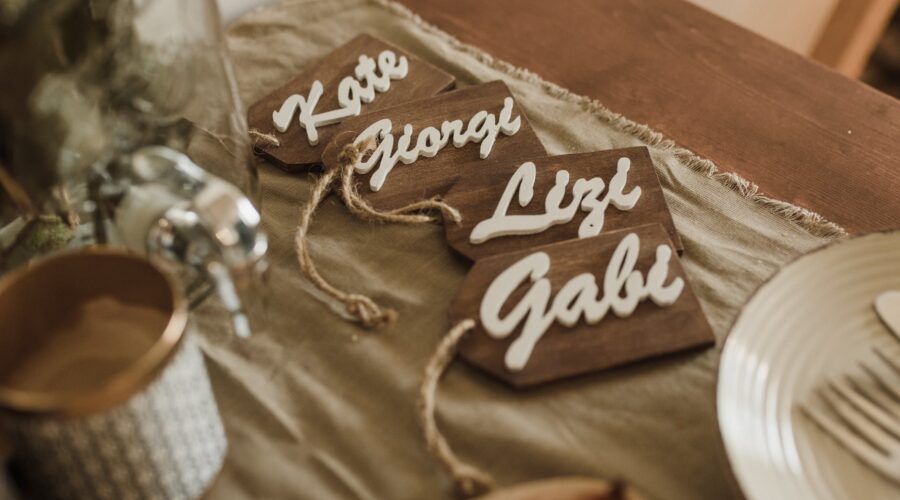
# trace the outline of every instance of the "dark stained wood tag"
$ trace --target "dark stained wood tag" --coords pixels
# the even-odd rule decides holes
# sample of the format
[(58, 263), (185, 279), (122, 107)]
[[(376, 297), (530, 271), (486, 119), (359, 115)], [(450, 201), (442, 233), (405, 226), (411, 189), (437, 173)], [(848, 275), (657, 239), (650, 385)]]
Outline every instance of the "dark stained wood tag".
[(462, 342), (459, 353), (472, 364), (515, 386), (523, 387), (603, 369), (642, 359), (714, 343), (713, 333), (692, 290), (662, 225), (653, 224), (603, 234), (597, 237), (573, 240), (478, 260), (465, 278), (450, 308), (451, 324), (467, 318), (476, 319), (477, 326)]
[(462, 224), (445, 224), (446, 235), (451, 247), (472, 260), (566, 240), (589, 237), (620, 229), (654, 223), (662, 223), (679, 254), (682, 247), (647, 148), (638, 147), (579, 154), (531, 158), (526, 161), (502, 162), (462, 167), (459, 179), (443, 199), (461, 212)]
[[(249, 108), (248, 119), (250, 128), (277, 138), (281, 144), (277, 146), (257, 141), (254, 151), (286, 171), (301, 170), (319, 163), (323, 151), (346, 114), (352, 112), (353, 104), (345, 108), (339, 100), (339, 89), (344, 86), (350, 101), (358, 100), (360, 113), (377, 110), (433, 95), (452, 87), (455, 79), (452, 75), (379, 39), (363, 34), (333, 51), (312, 68), (260, 100)], [(316, 81), (320, 82), (321, 94), (310, 115), (322, 115), (321, 119), (314, 119), (317, 138), (316, 144), (311, 144), (308, 128), (300, 125), (301, 109), (296, 105), (302, 101), (305, 108), (314, 100), (315, 93), (310, 94)], [(279, 113), (279, 124), (274, 116)], [(342, 84), (343, 79), (353, 80)], [(278, 127), (287, 127), (283, 132)], [(362, 63), (363, 57), (370, 59)]]
[(343, 121), (335, 139), (323, 155), (323, 164), (333, 166), (340, 150), (347, 145), (375, 135), (380, 141), (377, 150), (357, 166), (357, 185), (360, 195), (379, 210), (392, 209), (445, 193), (456, 180), (461, 165), (497, 159), (513, 160), (518, 158), (544, 156), (546, 152), (533, 130), (524, 113), (515, 102), (507, 86), (501, 80), (461, 89), (391, 108), (372, 112)]

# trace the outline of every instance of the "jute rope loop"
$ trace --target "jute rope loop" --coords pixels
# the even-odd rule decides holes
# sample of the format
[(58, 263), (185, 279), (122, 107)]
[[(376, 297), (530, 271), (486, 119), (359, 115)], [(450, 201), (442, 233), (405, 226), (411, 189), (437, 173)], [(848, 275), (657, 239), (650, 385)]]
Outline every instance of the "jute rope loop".
[[(295, 238), (295, 243), (299, 266), (303, 274), (312, 284), (325, 293), (344, 304), (346, 312), (367, 328), (374, 329), (381, 329), (396, 322), (397, 312), (391, 309), (383, 309), (370, 298), (365, 295), (345, 292), (337, 288), (322, 277), (313, 262), (308, 250), (307, 239), (309, 229), (314, 212), (330, 191), (339, 170), (334, 168), (325, 171), (314, 184), (308, 201), (302, 210)], [(359, 148), (351, 144), (346, 147), (339, 156), (339, 163), (355, 164), (362, 152), (362, 148), (369, 147), (367, 142)]]
[(378, 211), (367, 202), (358, 192), (353, 178), (355, 164), (344, 163), (342, 167), (341, 178), (341, 197), (348, 209), (356, 215), (364, 219), (381, 222), (418, 223), (436, 222), (435, 218), (422, 212), (434, 210), (439, 210), (444, 220), (449, 220), (457, 224), (461, 223), (462, 217), (458, 210), (442, 201), (437, 197), (412, 203), (400, 208), (383, 211)]
[[(357, 144), (353, 143), (344, 146), (338, 155), (336, 165), (326, 169), (313, 186), (309, 199), (302, 209), (295, 237), (295, 243), (299, 266), (303, 274), (316, 288), (342, 303), (347, 313), (366, 328), (379, 329), (392, 325), (397, 319), (396, 310), (383, 308), (365, 295), (345, 292), (325, 280), (314, 265), (307, 244), (308, 233), (315, 211), (327, 195), (332, 191), (336, 178), (340, 175), (342, 201), (352, 213), (363, 219), (382, 222), (423, 223), (434, 221), (433, 217), (421, 212), (440, 209), (444, 219), (458, 223), (462, 220), (459, 211), (436, 198), (416, 202), (400, 208), (386, 211), (377, 211), (357, 191), (353, 177), (354, 171), (359, 161), (376, 147), (375, 138), (369, 138)], [(258, 140), (263, 140), (268, 136), (254, 130), (250, 133)]]
[(435, 420), (436, 394), (438, 382), (455, 356), (459, 342), (466, 334), (475, 327), (475, 320), (465, 319), (453, 327), (442, 340), (426, 366), (417, 404), (420, 422), (427, 448), (449, 472), (460, 492), (467, 497), (484, 494), (492, 489), (494, 482), (493, 478), (487, 473), (470, 464), (465, 463), (455, 454), (438, 428)]

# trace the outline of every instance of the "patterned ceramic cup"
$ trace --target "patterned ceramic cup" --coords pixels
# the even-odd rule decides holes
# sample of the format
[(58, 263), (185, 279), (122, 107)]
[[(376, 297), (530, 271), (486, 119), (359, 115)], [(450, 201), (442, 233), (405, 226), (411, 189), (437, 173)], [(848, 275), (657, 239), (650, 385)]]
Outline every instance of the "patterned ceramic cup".
[(188, 310), (179, 290), (162, 271), (143, 258), (107, 249), (91, 248), (52, 257), (17, 270), (0, 280), (0, 428), (13, 442), (13, 465), (29, 493), (41, 498), (158, 499), (187, 499), (200, 497), (220, 470), (226, 451), (226, 440), (201, 353), (189, 334)]

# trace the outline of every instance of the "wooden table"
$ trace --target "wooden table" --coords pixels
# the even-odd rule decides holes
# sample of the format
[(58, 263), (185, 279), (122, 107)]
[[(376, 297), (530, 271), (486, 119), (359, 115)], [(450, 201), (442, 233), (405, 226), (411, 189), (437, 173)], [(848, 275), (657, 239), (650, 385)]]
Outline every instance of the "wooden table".
[(649, 125), (688, 148), (714, 161), (722, 171), (733, 171), (758, 184), (762, 192), (812, 210), (856, 233), (889, 228), (900, 228), (900, 102), (861, 83), (847, 78), (681, 0), (400, 0), (425, 19), (460, 39), (515, 65), (524, 67), (574, 92), (596, 98), (612, 110)]

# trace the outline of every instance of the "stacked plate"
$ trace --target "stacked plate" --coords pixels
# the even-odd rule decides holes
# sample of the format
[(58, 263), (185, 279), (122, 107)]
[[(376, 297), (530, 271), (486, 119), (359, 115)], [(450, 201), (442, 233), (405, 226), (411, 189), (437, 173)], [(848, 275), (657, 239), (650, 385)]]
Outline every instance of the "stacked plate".
[(728, 455), (741, 487), (750, 499), (900, 499), (900, 487), (863, 464), (807, 417), (799, 407), (815, 398), (815, 392), (827, 382), (849, 374), (861, 374), (860, 362), (874, 363), (876, 345), (892, 359), (900, 360), (900, 344), (879, 319), (872, 304), (881, 291), (900, 290), (900, 231), (848, 239), (810, 253), (787, 265), (757, 291), (740, 314), (726, 342), (720, 364), (717, 400), (720, 426)]

